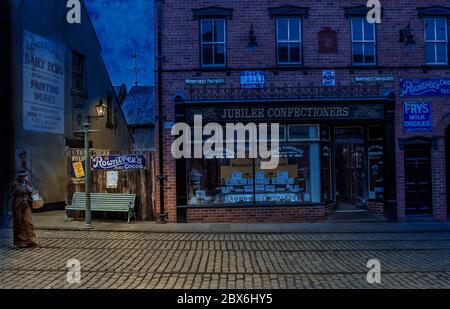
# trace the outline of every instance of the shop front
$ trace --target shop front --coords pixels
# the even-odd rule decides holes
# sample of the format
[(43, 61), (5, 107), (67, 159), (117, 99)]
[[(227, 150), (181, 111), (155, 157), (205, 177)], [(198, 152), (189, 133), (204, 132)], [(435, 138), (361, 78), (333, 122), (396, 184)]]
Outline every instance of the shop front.
[[(384, 214), (385, 192), (386, 131), (385, 118), (386, 111), (392, 109), (390, 101), (373, 100), (353, 102), (282, 102), (252, 103), (237, 106), (227, 103), (213, 104), (177, 104), (178, 122), (185, 122), (194, 127), (194, 116), (202, 116), (203, 124), (213, 123), (222, 125), (225, 144), (220, 155), (177, 160), (177, 203), (179, 222), (314, 222), (326, 219), (328, 215), (337, 210), (364, 210)], [(255, 136), (259, 142), (265, 138), (278, 163), (274, 169), (262, 169), (263, 158), (237, 158), (236, 153), (240, 146), (250, 155), (251, 127), (260, 128)], [(247, 130), (246, 139), (240, 140), (226, 125), (241, 123)], [(279, 124), (279, 138), (274, 142), (270, 129), (272, 124)], [(263, 133), (261, 124), (267, 124), (269, 129)], [(204, 142), (212, 136), (203, 136)], [(231, 137), (234, 144), (228, 143)]]

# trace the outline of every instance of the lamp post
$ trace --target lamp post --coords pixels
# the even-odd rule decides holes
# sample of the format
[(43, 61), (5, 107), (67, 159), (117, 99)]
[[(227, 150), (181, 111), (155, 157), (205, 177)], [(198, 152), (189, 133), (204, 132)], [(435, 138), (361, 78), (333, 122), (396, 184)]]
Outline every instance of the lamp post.
[(84, 133), (84, 142), (85, 164), (84, 168), (85, 170), (85, 196), (86, 200), (85, 217), (85, 229), (93, 229), (92, 225), (91, 204), (91, 170), (90, 155), (89, 134), (92, 133), (99, 132), (99, 130), (90, 130), (91, 124), (91, 120), (105, 117), (107, 112), (107, 106), (100, 100), (99, 104), (95, 106), (97, 116), (88, 116), (85, 123), (83, 125), (83, 131), (75, 131), (75, 133)]

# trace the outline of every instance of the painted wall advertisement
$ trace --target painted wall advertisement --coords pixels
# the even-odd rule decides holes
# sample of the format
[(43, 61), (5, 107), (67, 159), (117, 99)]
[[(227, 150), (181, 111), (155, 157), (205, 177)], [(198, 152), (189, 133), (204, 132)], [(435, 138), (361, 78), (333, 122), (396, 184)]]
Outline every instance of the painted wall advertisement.
[(406, 79), (401, 79), (401, 84), (400, 95), (403, 97), (417, 97), (440, 96), (450, 96), (450, 78), (432, 78), (428, 79), (412, 78)]
[(32, 131), (62, 134), (64, 133), (64, 114), (65, 70), (64, 66), (65, 60), (65, 48), (47, 39), (27, 31), (24, 31), (23, 75), (23, 129)]
[(432, 104), (428, 102), (423, 102), (419, 103), (415, 102), (409, 102), (403, 104), (404, 118), (404, 132), (428, 132), (432, 131)]

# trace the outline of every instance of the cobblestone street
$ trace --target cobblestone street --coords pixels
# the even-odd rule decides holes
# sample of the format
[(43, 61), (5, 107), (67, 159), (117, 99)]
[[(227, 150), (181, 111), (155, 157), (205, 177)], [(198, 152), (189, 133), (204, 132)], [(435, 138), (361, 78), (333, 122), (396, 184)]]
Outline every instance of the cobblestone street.
[[(148, 233), (61, 231), (49, 231), (39, 230), (41, 248), (17, 250), (11, 246), (10, 230), (0, 236), (0, 288), (157, 288), (204, 288), (208, 289), (227, 288), (254, 288), (259, 289), (282, 288), (450, 288), (450, 233), (339, 233), (293, 234), (248, 234)], [(381, 263), (383, 282), (379, 285), (369, 285), (365, 279), (369, 269), (365, 266), (370, 259), (378, 259)], [(79, 259), (82, 267), (82, 284), (67, 284), (66, 279), (67, 269), (66, 264), (69, 259)]]

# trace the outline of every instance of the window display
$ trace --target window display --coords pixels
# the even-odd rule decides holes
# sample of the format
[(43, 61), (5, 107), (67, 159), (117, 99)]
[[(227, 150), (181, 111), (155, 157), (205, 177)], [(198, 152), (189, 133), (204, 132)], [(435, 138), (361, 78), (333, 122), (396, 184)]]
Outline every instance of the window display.
[(290, 203), (312, 203), (321, 202), (320, 186), (321, 182), (319, 144), (303, 145), (282, 145), (279, 152), (280, 162), (277, 168), (273, 170), (261, 170), (259, 160), (247, 159), (195, 159), (189, 160), (188, 167), (189, 172), (188, 187), (188, 204), (193, 205), (251, 203), (279, 203), (283, 204)]
[(369, 147), (368, 157), (369, 165), (369, 199), (382, 201), (384, 196), (384, 181), (383, 177), (384, 173), (383, 171), (384, 161), (384, 151), (382, 145), (373, 145)]

